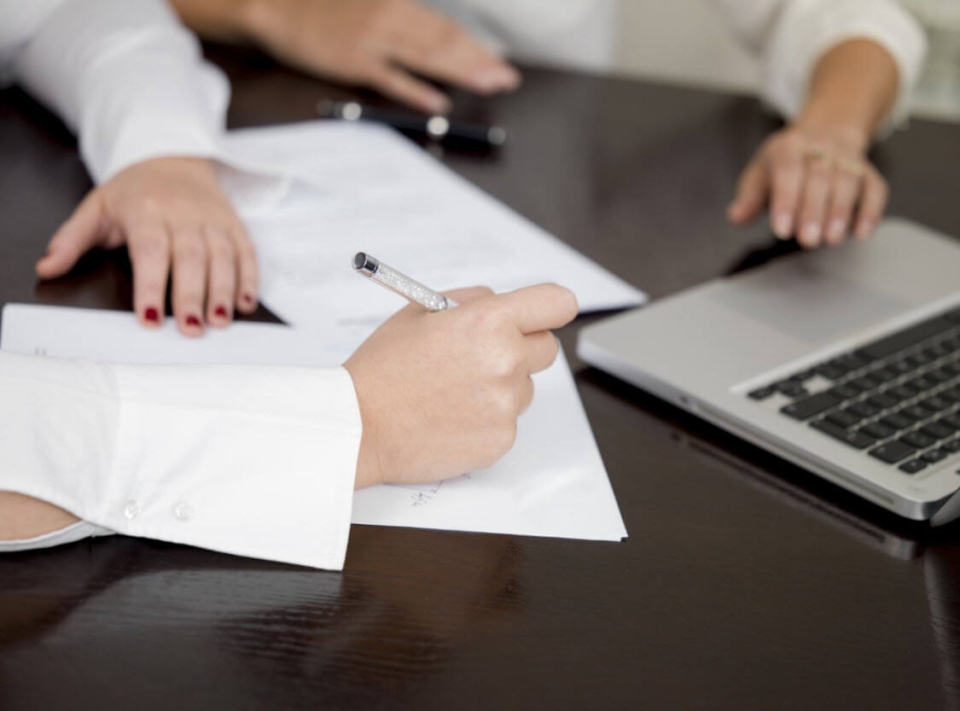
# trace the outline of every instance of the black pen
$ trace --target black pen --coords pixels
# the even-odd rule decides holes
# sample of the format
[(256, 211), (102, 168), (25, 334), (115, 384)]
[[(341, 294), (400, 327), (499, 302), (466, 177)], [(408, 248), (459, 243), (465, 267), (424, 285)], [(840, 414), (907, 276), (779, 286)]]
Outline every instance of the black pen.
[(386, 124), (401, 131), (425, 136), (436, 141), (447, 139), (467, 141), (493, 147), (502, 146), (507, 140), (507, 131), (499, 126), (490, 126), (450, 119), (440, 115), (425, 116), (414, 113), (365, 105), (355, 101), (338, 102), (330, 100), (323, 100), (316, 105), (319, 115), (325, 118), (336, 118), (348, 121), (372, 121)]

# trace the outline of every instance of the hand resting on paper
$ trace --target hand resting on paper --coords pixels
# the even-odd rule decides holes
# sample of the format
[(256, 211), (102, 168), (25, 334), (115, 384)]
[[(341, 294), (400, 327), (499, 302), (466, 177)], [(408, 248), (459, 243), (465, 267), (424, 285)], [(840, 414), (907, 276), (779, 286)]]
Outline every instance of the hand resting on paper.
[(495, 296), (489, 289), (478, 288), (453, 292), (449, 295), (461, 306), (433, 314), (416, 305), (406, 307), (381, 326), (344, 364), (353, 379), (359, 402), (363, 427), (356, 477), (357, 488), (379, 483), (418, 483), (441, 480), (491, 465), (511, 449), (516, 436), (518, 416), (528, 407), (534, 395), (531, 374), (547, 368), (557, 356), (558, 344), (550, 329), (562, 327), (576, 317), (578, 308), (573, 292), (553, 284), (542, 284)]
[(204, 323), (222, 328), (230, 323), (235, 309), (246, 314), (256, 309), (258, 275), (255, 251), (245, 228), (219, 184), (210, 160), (195, 158), (158, 158), (134, 164), (91, 192), (51, 239), (45, 255), (37, 262), (36, 271), (41, 278), (50, 279), (66, 274), (83, 254), (96, 246), (111, 249), (126, 245), (130, 255), (134, 279), (134, 309), (143, 325), (156, 328), (162, 323), (168, 280), (172, 283), (172, 309), (181, 333), (190, 337), (203, 334)]

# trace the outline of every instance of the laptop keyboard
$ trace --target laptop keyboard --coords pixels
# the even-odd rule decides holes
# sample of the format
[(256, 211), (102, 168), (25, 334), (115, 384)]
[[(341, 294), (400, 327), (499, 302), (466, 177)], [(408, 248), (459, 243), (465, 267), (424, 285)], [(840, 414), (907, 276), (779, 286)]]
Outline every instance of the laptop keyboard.
[(779, 409), (782, 415), (806, 423), (812, 428), (907, 474), (915, 474), (930, 466), (960, 455), (960, 308), (929, 319), (768, 385), (751, 391), (748, 397), (764, 402), (778, 393), (790, 401)]

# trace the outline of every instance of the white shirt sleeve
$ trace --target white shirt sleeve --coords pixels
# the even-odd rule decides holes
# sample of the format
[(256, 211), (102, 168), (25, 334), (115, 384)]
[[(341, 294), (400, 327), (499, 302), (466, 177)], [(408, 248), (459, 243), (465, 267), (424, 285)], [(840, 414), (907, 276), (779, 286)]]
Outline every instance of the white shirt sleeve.
[(885, 48), (895, 60), (899, 74), (898, 99), (878, 130), (883, 133), (907, 118), (910, 97), (919, 75), (926, 48), (926, 38), (919, 24), (894, 0), (709, 0), (723, 12), (743, 39), (761, 54), (764, 64), (762, 92), (764, 99), (785, 116), (792, 119), (799, 114), (806, 99), (809, 84), (817, 62), (829, 50), (842, 42), (857, 38), (873, 40)]
[(178, 21), (172, 10), (161, 0), (0, 0), (0, 24), (9, 16), (16, 28), (0, 35), (0, 57), (7, 66), (6, 72), (61, 117), (78, 136), (81, 154), (96, 183), (101, 183), (136, 162), (163, 156), (217, 156), (230, 88), (221, 72), (202, 59), (197, 40)]
[(51, 545), (110, 532), (191, 545), (234, 554), (328, 569), (342, 569), (347, 545), (361, 425), (358, 404), (350, 375), (342, 368), (319, 369), (263, 366), (155, 366), (111, 365), (0, 353), (0, 488), (54, 503), (85, 522), (33, 540), (2, 543), (0, 551)]

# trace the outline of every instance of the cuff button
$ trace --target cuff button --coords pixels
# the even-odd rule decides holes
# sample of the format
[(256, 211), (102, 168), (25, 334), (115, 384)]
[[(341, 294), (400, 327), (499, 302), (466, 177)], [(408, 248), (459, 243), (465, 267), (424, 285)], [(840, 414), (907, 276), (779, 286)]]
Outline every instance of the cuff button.
[(178, 520), (186, 522), (190, 520), (193, 516), (193, 510), (190, 504), (186, 502), (178, 502), (175, 506), (173, 510), (174, 515)]

